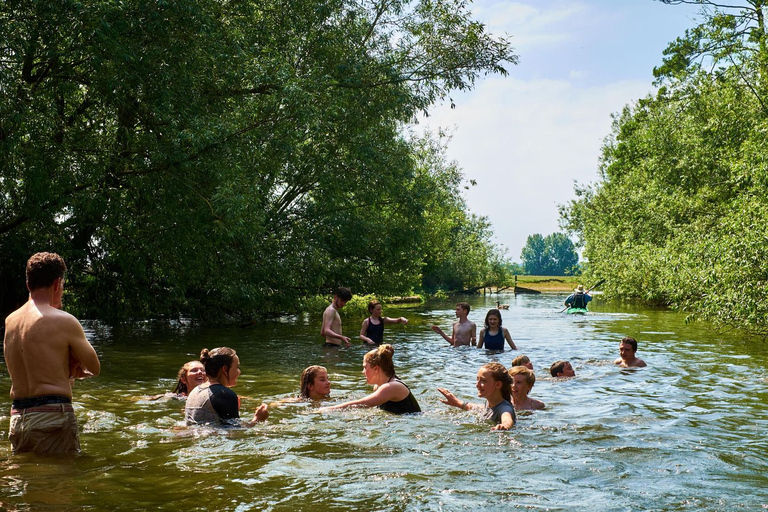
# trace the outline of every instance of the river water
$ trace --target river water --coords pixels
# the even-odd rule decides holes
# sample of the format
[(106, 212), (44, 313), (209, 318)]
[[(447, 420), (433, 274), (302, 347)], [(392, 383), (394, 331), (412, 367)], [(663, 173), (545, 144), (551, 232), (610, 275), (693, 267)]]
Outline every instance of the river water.
[[(171, 388), (178, 367), (205, 347), (232, 346), (240, 355), (243, 373), (235, 390), (242, 396), (242, 415), (247, 418), (258, 404), (297, 395), (300, 371), (311, 363), (327, 366), (333, 385), (331, 403), (362, 397), (370, 391), (361, 373), (364, 348), (358, 341), (349, 349), (324, 349), (319, 334), (319, 318), (295, 319), (248, 328), (209, 329), (145, 326), (111, 328), (86, 321), (86, 332), (102, 360), (102, 375), (76, 384), (75, 405), (81, 432), (82, 455), (72, 458), (11, 455), (7, 441), (0, 442), (0, 510), (497, 510), (513, 508), (552, 510), (755, 510), (768, 508), (768, 359), (766, 342), (749, 342), (701, 324), (687, 325), (680, 314), (593, 302), (588, 316), (559, 314), (562, 295), (473, 297), (470, 319), (479, 324), (498, 298), (510, 304), (502, 320), (521, 350), (499, 354), (471, 348), (454, 349), (428, 328), (433, 322), (448, 330), (454, 315), (454, 301), (411, 308), (385, 307), (385, 316), (408, 316), (410, 324), (388, 326), (384, 339), (396, 346), (395, 363), (398, 374), (411, 388), (424, 413), (402, 418), (374, 409), (319, 414), (312, 404), (291, 403), (272, 408), (269, 422), (249, 429), (226, 431), (186, 429), (183, 425), (183, 401), (146, 399)], [(521, 352), (531, 357), (538, 378), (531, 395), (547, 403), (546, 410), (519, 414), (518, 423), (510, 432), (493, 432), (476, 414), (441, 405), (436, 387), (447, 387), (462, 399), (476, 401), (475, 374), (483, 363), (496, 360), (507, 366)], [(648, 368), (624, 371), (613, 365), (621, 336), (634, 336)], [(7, 438), (10, 382), (4, 365), (0, 374), (0, 436)], [(557, 359), (571, 360), (577, 377), (558, 381), (549, 377), (548, 366)], [(358, 334), (361, 319), (345, 319), (345, 334)]]

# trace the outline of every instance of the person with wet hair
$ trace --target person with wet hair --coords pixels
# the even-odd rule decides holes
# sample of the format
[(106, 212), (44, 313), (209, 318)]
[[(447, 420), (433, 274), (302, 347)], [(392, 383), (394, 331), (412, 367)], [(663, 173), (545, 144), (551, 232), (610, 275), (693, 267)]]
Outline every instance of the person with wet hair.
[(187, 397), (191, 391), (201, 384), (205, 383), (207, 378), (204, 365), (199, 361), (194, 360), (186, 363), (180, 368), (177, 377), (177, 383), (172, 392), (179, 397)]
[(512, 360), (511, 365), (512, 367), (519, 366), (523, 366), (530, 370), (533, 370), (533, 367), (532, 363), (527, 355), (519, 355)]
[(364, 320), (361, 326), (360, 337), (363, 342), (370, 345), (381, 345), (383, 342), (384, 325), (391, 324), (407, 324), (408, 320), (404, 317), (392, 318), (382, 316), (383, 307), (379, 301), (374, 300), (369, 302), (368, 309), (370, 316)]
[(619, 347), (620, 357), (613, 362), (623, 368), (634, 367), (647, 367), (646, 363), (635, 355), (637, 350), (637, 341), (631, 337), (626, 337), (621, 340)]
[(437, 390), (446, 398), (439, 400), (443, 403), (464, 410), (481, 410), (485, 419), (490, 420), (497, 424), (491, 430), (507, 430), (514, 426), (516, 419), (515, 410), (511, 402), (512, 398), (512, 379), (507, 370), (501, 363), (491, 362), (482, 366), (478, 372), (476, 386), (478, 393), (478, 397), (486, 399), (486, 403), (481, 405), (459, 400), (453, 393), (441, 387)]
[(61, 453), (80, 452), (76, 418), (72, 404), (72, 388), (75, 379), (97, 376), (100, 371), (100, 362), (97, 353), (88, 341), (80, 322), (73, 316), (61, 310), (66, 268), (64, 260), (56, 253), (42, 252), (34, 254), (28, 261), (26, 268), (26, 282), (29, 293), (29, 300), (5, 319), (4, 356), (11, 382), (10, 396), (12, 400), (9, 434), (12, 452)]
[(323, 366), (313, 365), (306, 368), (302, 373), (300, 381), (300, 399), (316, 401), (329, 398), (331, 387), (331, 383), (328, 377), (327, 369)]
[(476, 346), (476, 324), (468, 319), (468, 315), (470, 311), (470, 305), (465, 302), (460, 302), (456, 304), (455, 314), (458, 320), (453, 323), (451, 336), (448, 336), (438, 325), (432, 325), (431, 329), (437, 333), (453, 347), (472, 345), (470, 346)]
[(559, 360), (552, 364), (550, 368), (550, 372), (552, 377), (559, 378), (569, 378), (575, 376), (575, 372), (570, 362), (562, 360)]
[(479, 341), (477, 345), (478, 349), (484, 348), (488, 350), (499, 351), (503, 351), (505, 340), (512, 350), (518, 350), (507, 328), (503, 327), (501, 314), (498, 309), (490, 309), (485, 317), (484, 326), (480, 333)]
[(512, 394), (512, 403), (516, 411), (525, 410), (539, 410), (545, 408), (545, 404), (537, 399), (530, 398), (529, 394), (534, 385), (536, 380), (534, 372), (523, 366), (515, 366), (510, 368), (508, 373), (512, 379), (511, 396)]
[(265, 421), (269, 415), (267, 407), (264, 403), (256, 410), (251, 421), (241, 421), (239, 413), (240, 402), (236, 393), (230, 389), (237, 385), (237, 380), (241, 373), (239, 358), (234, 350), (228, 347), (221, 347), (211, 350), (205, 349), (201, 350), (200, 361), (204, 366), (208, 382), (198, 386), (188, 395), (185, 411), (186, 425), (197, 425), (250, 426), (256, 423)]
[(419, 404), (406, 384), (396, 376), (393, 360), (394, 347), (388, 344), (384, 344), (365, 354), (363, 362), (363, 372), (367, 383), (374, 386), (374, 391), (364, 398), (343, 403), (321, 409), (321, 412), (343, 409), (351, 407), (376, 407), (395, 414), (408, 414), (421, 412)]

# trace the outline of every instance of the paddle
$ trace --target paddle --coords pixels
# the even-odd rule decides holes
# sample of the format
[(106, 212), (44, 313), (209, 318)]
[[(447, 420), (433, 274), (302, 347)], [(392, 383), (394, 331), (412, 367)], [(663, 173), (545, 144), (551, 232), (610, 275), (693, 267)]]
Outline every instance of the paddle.
[[(588, 293), (599, 286), (605, 283), (607, 279), (601, 279), (596, 283), (592, 286), (587, 289), (585, 293)], [(563, 310), (560, 311), (560, 313), (564, 312), (569, 309), (570, 309), (570, 306), (566, 306)]]

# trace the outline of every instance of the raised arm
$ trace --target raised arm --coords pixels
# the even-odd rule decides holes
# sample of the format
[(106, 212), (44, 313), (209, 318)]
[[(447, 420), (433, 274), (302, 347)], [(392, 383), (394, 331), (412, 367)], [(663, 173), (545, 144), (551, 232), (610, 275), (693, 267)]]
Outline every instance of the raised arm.
[(457, 398), (448, 390), (444, 388), (438, 388), (438, 390), (445, 398), (446, 400), (440, 399), (441, 402), (447, 405), (459, 408), (463, 410), (469, 410), (479, 408), (483, 408), (483, 406), (478, 404), (473, 404), (468, 402), (462, 401)]
[(385, 317), (381, 320), (386, 324), (407, 324), (409, 320), (404, 317), (394, 318)]
[(441, 328), (436, 325), (432, 325), (431, 327), (433, 331), (441, 335), (447, 342), (453, 346), (454, 346), (454, 341), (453, 337), (451, 337), (447, 336)]

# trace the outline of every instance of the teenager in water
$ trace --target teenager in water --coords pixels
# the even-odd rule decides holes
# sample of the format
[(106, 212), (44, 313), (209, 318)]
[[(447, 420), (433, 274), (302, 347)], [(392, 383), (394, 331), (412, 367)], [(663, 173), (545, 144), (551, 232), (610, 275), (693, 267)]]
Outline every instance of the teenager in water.
[(360, 336), (364, 343), (371, 345), (381, 345), (383, 341), (384, 324), (407, 324), (408, 320), (403, 317), (396, 318), (382, 317), (382, 312), (383, 308), (380, 302), (374, 300), (368, 303), (368, 309), (370, 317), (364, 320), (361, 327)]
[(395, 414), (404, 414), (421, 412), (419, 405), (409, 388), (396, 375), (393, 363), (394, 346), (388, 344), (384, 344), (365, 354), (363, 362), (363, 370), (367, 383), (374, 386), (374, 392), (364, 398), (321, 409), (321, 412), (356, 407), (376, 407)]
[(264, 403), (256, 410), (251, 421), (241, 421), (239, 413), (240, 402), (236, 393), (230, 389), (237, 385), (237, 380), (241, 373), (239, 358), (234, 350), (228, 347), (222, 347), (211, 350), (203, 349), (200, 356), (200, 362), (204, 365), (208, 382), (196, 387), (189, 395), (185, 410), (186, 425), (214, 424), (212, 425), (250, 426), (258, 422), (265, 421), (269, 415), (267, 407)]
[(504, 366), (499, 363), (493, 362), (482, 366), (478, 372), (476, 386), (478, 393), (478, 397), (486, 399), (486, 403), (482, 405), (459, 400), (449, 390), (442, 388), (437, 389), (445, 398), (442, 403), (465, 410), (481, 410), (485, 419), (493, 420), (496, 424), (491, 430), (508, 430), (515, 424), (516, 420), (515, 410), (511, 403), (511, 391), (512, 379)]
[(302, 373), (300, 387), (301, 385), (300, 396), (301, 399), (315, 401), (329, 398), (331, 390), (331, 383), (328, 377), (327, 370), (324, 366), (313, 365), (306, 368)]
[(508, 329), (502, 326), (502, 318), (499, 309), (490, 309), (485, 318), (485, 328), (481, 330), (478, 345), (478, 349), (485, 348), (488, 350), (500, 351), (504, 351), (505, 340), (512, 350), (518, 350), (509, 333)]

